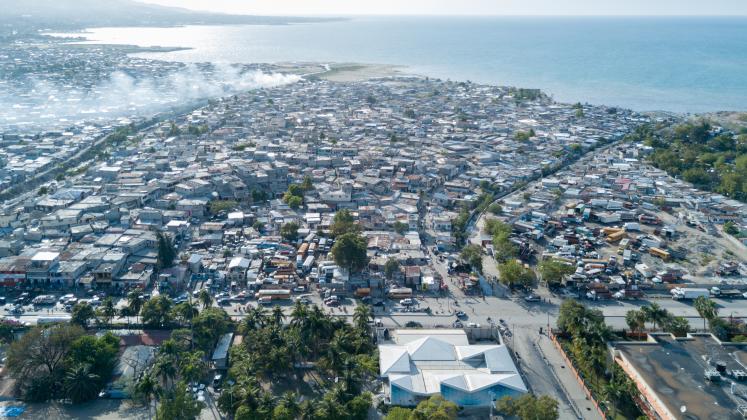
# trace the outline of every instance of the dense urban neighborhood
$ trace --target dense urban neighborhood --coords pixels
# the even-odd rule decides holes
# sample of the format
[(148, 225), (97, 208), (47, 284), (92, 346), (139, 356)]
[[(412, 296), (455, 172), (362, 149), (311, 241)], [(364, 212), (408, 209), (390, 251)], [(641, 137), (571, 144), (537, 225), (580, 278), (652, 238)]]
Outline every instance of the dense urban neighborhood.
[[(0, 94), (24, 97), (22, 106), (0, 110), (0, 351), (0, 415), (34, 418), (283, 419), (405, 419), (506, 418), (530, 419), (743, 418), (747, 415), (747, 205), (743, 200), (744, 155), (745, 131), (661, 113), (639, 113), (617, 107), (559, 103), (541, 91), (402, 75), (339, 82), (330, 75), (345, 71), (326, 65), (262, 65), (231, 68), (231, 76), (248, 83), (231, 89), (216, 84), (197, 95), (163, 94), (131, 84), (130, 77), (174, 82), (174, 74), (189, 70), (202, 80), (227, 70), (208, 65), (191, 67), (130, 57), (127, 48), (60, 46), (50, 41), (49, 49), (17, 45), (2, 50)], [(121, 101), (96, 88), (113, 65), (136, 93)], [(681, 146), (693, 132), (709, 145), (713, 160), (704, 164)], [(84, 86), (78, 95), (62, 98), (65, 84)], [(137, 102), (141, 92), (157, 95), (158, 101)]]

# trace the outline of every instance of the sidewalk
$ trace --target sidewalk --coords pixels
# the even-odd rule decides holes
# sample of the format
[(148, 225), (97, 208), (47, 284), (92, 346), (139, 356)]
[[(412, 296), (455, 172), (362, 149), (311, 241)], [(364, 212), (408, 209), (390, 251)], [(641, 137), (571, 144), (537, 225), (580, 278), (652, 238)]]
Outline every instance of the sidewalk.
[(571, 402), (577, 414), (586, 420), (603, 420), (592, 402), (587, 399), (584, 391), (575, 377), (565, 364), (565, 362), (548, 336), (542, 335), (537, 342), (537, 348), (543, 355), (557, 380), (561, 385), (567, 397)]

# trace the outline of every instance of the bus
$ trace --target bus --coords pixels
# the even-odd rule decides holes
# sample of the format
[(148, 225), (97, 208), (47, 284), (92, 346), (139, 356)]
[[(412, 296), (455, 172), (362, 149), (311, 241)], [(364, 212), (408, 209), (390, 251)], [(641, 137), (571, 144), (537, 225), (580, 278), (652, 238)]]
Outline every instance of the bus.
[(285, 300), (291, 298), (291, 291), (284, 289), (263, 289), (256, 292), (255, 296), (258, 300), (269, 297), (272, 300)]
[(411, 298), (412, 296), (412, 289), (410, 288), (394, 288), (389, 290), (388, 295), (389, 299), (400, 299)]
[(57, 324), (60, 323), (69, 323), (71, 320), (71, 316), (67, 315), (59, 315), (55, 316), (41, 316), (37, 318), (37, 325)]

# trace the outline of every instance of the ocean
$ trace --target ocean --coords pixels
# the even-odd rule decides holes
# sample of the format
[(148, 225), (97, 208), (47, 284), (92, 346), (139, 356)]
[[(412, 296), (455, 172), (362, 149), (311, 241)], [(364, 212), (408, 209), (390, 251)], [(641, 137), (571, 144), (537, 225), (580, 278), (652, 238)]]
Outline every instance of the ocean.
[(277, 26), (193, 26), (170, 28), (93, 28), (86, 36), (94, 42), (151, 46), (186, 47), (191, 49), (162, 53), (139, 53), (138, 56), (172, 61), (241, 63), (304, 62), (346, 62), (399, 65), (407, 72), (438, 78), (541, 89), (563, 102), (584, 102), (626, 107), (641, 111), (704, 112), (728, 110), (747, 110), (747, 17), (369, 17), (355, 17), (345, 21)]

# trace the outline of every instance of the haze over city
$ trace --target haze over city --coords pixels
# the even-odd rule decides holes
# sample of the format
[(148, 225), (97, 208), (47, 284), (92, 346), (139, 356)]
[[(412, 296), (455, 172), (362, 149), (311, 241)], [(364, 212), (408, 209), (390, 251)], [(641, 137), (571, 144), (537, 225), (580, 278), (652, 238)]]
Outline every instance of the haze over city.
[(747, 5), (744, 1), (602, 0), (344, 0), (3, 0), (0, 9), (0, 418), (60, 419), (265, 420), (464, 420), (747, 419), (747, 99)]
[(446, 16), (463, 15), (485, 16), (490, 15), (522, 15), (539, 16), (550, 15), (579, 16), (680, 15), (699, 16), (708, 15), (737, 16), (747, 14), (747, 4), (740, 0), (716, 0), (712, 1), (692, 0), (542, 0), (411, 0), (407, 1), (391, 0), (366, 1), (360, 0), (212, 0), (144, 0), (149, 3), (218, 12), (250, 14), (279, 15), (442, 15)]

